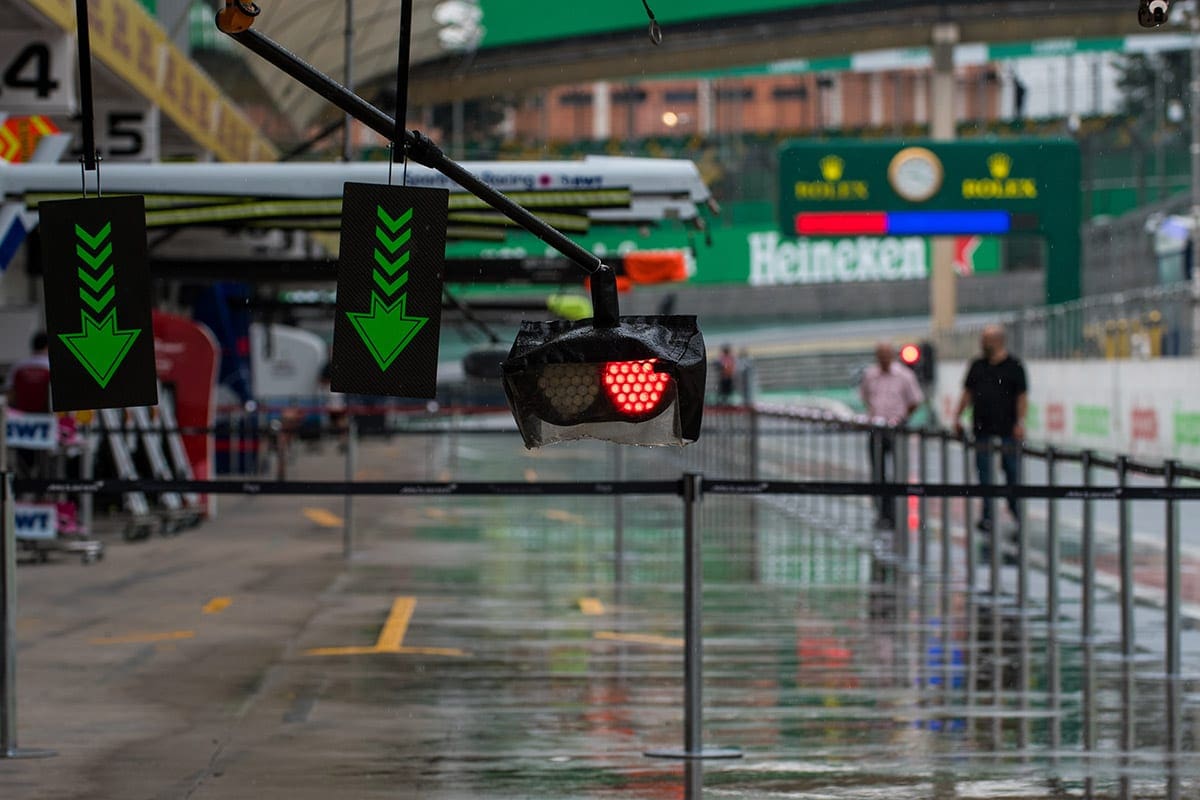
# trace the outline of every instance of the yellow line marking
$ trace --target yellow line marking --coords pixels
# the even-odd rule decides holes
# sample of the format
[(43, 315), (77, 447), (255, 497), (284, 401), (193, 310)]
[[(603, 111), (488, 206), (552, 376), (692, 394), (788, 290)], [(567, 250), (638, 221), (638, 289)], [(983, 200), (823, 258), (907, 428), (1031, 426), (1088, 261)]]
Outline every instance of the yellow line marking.
[(190, 629), (170, 632), (154, 633), (136, 633), (123, 636), (94, 638), (90, 640), (90, 644), (97, 645), (108, 645), (138, 643), (148, 643), (195, 638), (195, 632)]
[(581, 525), (586, 522), (584, 517), (578, 514), (562, 509), (552, 509), (544, 510), (543, 515), (548, 519), (554, 521)]
[(603, 602), (596, 598), (589, 597), (579, 599), (578, 604), (582, 613), (589, 616), (599, 616), (604, 614), (606, 610)]
[(403, 642), (417, 602), (415, 597), (400, 596), (396, 598), (374, 646), (327, 647), (306, 650), (307, 655), (324, 656), (379, 654), (396, 654), (435, 655), (461, 657), (466, 655), (465, 651), (455, 648), (403, 647)]
[[(393, 652), (403, 654), (426, 655), (437, 655), (455, 657), (462, 657), (467, 654), (462, 650), (457, 648), (416, 647), (415, 647), (402, 647)], [(390, 651), (379, 651), (382, 652), (392, 652)]]
[(219, 596), (213, 598), (202, 607), (202, 613), (207, 614), (218, 614), (224, 611), (231, 605), (233, 601), (231, 597), (223, 596)]
[(594, 633), (594, 638), (599, 640), (678, 647), (683, 647), (685, 643), (683, 639), (644, 634), (624, 634), (608, 631), (602, 631)]
[(303, 515), (311, 521), (319, 526), (329, 528), (339, 528), (343, 526), (343, 522), (342, 518), (322, 508), (302, 508)]
[(378, 650), (396, 652), (401, 647), (416, 605), (416, 597), (396, 597), (388, 617), (380, 633), (375, 646)]
[(316, 648), (307, 650), (306, 654), (310, 655), (321, 656), (348, 655), (369, 654), (379, 652), (374, 646), (368, 646), (366, 647), (336, 647)]

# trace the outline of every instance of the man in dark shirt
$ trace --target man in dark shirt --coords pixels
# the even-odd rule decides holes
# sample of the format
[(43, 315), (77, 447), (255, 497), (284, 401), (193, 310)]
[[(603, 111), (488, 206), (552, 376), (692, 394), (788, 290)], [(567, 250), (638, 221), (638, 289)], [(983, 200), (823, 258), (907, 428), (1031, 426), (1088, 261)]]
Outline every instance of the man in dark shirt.
[[(961, 416), (968, 407), (973, 407), (973, 429), (975, 440), (982, 445), (999, 439), (1002, 465), (1008, 486), (1015, 484), (1019, 477), (1020, 442), (1024, 439), (1028, 384), (1023, 365), (1007, 351), (1004, 328), (994, 325), (986, 327), (981, 338), (982, 356), (970, 364), (954, 421), (955, 432), (962, 436)], [(980, 485), (989, 485), (991, 481), (995, 450), (981, 445), (975, 452)], [(990, 531), (994, 523), (992, 517), (994, 503), (985, 500), (979, 526), (981, 530)], [(1015, 498), (1008, 498), (1008, 507), (1020, 526), (1019, 506)]]

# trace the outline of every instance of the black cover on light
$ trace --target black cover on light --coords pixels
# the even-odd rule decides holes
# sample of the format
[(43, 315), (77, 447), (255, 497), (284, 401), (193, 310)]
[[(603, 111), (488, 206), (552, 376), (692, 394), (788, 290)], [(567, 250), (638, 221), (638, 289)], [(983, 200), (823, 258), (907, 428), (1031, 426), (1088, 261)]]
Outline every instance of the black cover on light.
[[(640, 444), (683, 444), (698, 439), (702, 421), (707, 364), (705, 346), (695, 316), (678, 315), (674, 316), (623, 316), (615, 328), (595, 328), (591, 320), (524, 322), (502, 369), (505, 391), (517, 423), (528, 447), (574, 438), (596, 438)], [(540, 389), (536, 383), (548, 365), (595, 364), (599, 367), (610, 362), (637, 361), (655, 359), (655, 370), (672, 376), (676, 396), (662, 414), (672, 413), (671, 425), (665, 436), (638, 434), (636, 429), (654, 422), (632, 422), (615, 411), (587, 414), (573, 430), (559, 427), (555, 436), (544, 435), (542, 429), (550, 425), (538, 415)]]

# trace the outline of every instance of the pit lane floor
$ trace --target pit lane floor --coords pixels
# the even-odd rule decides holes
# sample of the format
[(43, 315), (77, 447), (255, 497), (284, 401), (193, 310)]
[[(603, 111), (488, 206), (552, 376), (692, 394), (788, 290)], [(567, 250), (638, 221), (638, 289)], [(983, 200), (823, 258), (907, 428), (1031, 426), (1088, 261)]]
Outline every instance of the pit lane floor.
[[(88, 567), (72, 559), (19, 569), (19, 744), (55, 748), (56, 759), (0, 762), (0, 798), (198, 798), (673, 798), (685, 796), (685, 766), (644, 757), (645, 750), (678, 747), (682, 739), (681, 506), (675, 498), (627, 498), (620, 549), (614, 545), (614, 500), (570, 497), (361, 498), (355, 502), (356, 551), (349, 564), (342, 561), (341, 498), (226, 497), (217, 518), (182, 536), (131, 544), (114, 541), (104, 562)], [(1137, 798), (1164, 797), (1165, 766), (1158, 753), (1161, 710), (1152, 673), (1140, 680), (1139, 751), (1122, 764), (1112, 749), (1117, 732), (1117, 675), (1114, 660), (1100, 658), (1102, 756), (1087, 756), (1080, 745), (1078, 645), (1064, 644), (1064, 691), (1054, 712), (1039, 668), (1020, 690), (1002, 666), (993, 682), (986, 637), (969, 638), (967, 595), (956, 585), (946, 625), (882, 582), (867, 538), (760, 507), (756, 535), (744, 529), (753, 500), (709, 498), (701, 518), (705, 547), (706, 744), (742, 747), (745, 759), (705, 764), (689, 795), (722, 798), (1081, 798), (1090, 775), (1096, 797), (1116, 797), (1120, 772), (1130, 775)], [(526, 454), (502, 436), (456, 443), (453, 461), (444, 459), (445, 439), (405, 437), (363, 444), (358, 475), (365, 479), (568, 479), (596, 472), (595, 451), (562, 448)], [(292, 477), (341, 478), (342, 458), (331, 448), (296, 457)], [(1200, 792), (1200, 766), (1191, 754), (1178, 766), (1185, 798)], [(1197, 737), (1197, 703), (1194, 691), (1185, 710), (1189, 742)], [(1028, 645), (1034, 663), (1044, 659), (1045, 637), (1034, 628)], [(1060, 747), (1051, 748), (1051, 719), (1059, 720)]]

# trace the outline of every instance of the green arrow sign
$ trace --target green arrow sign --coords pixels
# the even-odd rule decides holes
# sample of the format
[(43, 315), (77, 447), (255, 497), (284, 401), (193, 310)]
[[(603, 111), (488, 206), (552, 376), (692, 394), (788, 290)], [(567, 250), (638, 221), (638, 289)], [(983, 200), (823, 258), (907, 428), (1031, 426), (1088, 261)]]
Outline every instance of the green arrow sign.
[[(85, 310), (81, 311), (82, 329), (78, 333), (58, 335), (93, 378), (102, 388), (106, 387), (141, 332), (140, 330), (117, 330), (116, 309), (111, 309), (98, 321)], [(85, 266), (77, 269), (77, 275), (81, 282), (79, 296), (84, 305), (97, 315), (102, 315), (116, 297), (115, 287), (111, 285), (115, 272), (114, 266), (108, 261), (113, 251), (113, 245), (109, 239), (113, 225), (109, 220), (94, 236), (77, 224), (74, 229), (77, 238), (76, 253)]]
[(386, 371), (428, 321), (426, 317), (409, 317), (406, 311), (407, 295), (402, 295), (390, 305), (385, 305), (377, 294), (371, 296), (371, 309), (369, 313), (347, 313), (349, 318), (382, 371)]
[(433, 397), (436, 391), (436, 365), (441, 303), (441, 278), (448, 197), (446, 191), (348, 183), (345, 188), (334, 339), (332, 388), (336, 391), (411, 397)]
[(158, 402), (149, 298), (149, 279), (145, 255), (145, 211), (141, 196), (48, 202), (39, 208), (42, 232), (47, 325), (51, 338), (50, 354), (53, 404), (56, 410), (152, 405)]
[(375, 230), (376, 238), (383, 249), (374, 249), (374, 259), (378, 267), (372, 274), (373, 280), (383, 295), (372, 292), (370, 313), (346, 312), (348, 316), (382, 371), (386, 371), (428, 321), (426, 317), (410, 317), (406, 315), (407, 295), (402, 294), (390, 304), (386, 303), (386, 298), (396, 294), (408, 281), (408, 272), (401, 272), (409, 262), (410, 254), (407, 250), (398, 252), (411, 238), (411, 229), (406, 227), (414, 215), (411, 207), (394, 220), (381, 205), (376, 207), (376, 214), (379, 222)]

